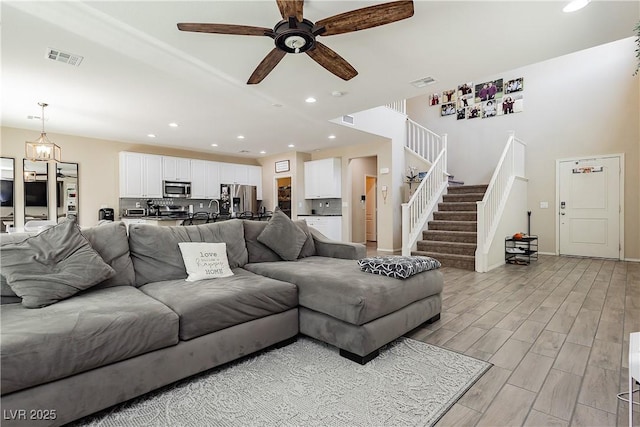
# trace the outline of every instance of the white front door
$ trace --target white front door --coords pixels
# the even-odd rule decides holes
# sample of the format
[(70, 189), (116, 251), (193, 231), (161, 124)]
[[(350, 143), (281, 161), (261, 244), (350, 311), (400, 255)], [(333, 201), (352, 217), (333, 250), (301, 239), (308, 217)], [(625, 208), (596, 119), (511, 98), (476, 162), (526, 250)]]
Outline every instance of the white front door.
[(561, 255), (569, 255), (610, 258), (620, 258), (620, 156), (590, 159), (563, 161), (559, 162), (559, 246)]

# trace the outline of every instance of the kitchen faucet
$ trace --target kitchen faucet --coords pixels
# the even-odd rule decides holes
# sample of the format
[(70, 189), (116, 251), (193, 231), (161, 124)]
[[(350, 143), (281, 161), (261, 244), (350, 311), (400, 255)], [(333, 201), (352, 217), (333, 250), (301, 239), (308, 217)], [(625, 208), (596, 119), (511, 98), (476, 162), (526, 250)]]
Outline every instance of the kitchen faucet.
[(212, 205), (215, 201), (215, 203), (217, 207), (217, 212), (214, 213), (220, 213), (220, 208), (219, 201), (215, 199), (211, 199), (208, 205), (208, 208), (211, 208)]

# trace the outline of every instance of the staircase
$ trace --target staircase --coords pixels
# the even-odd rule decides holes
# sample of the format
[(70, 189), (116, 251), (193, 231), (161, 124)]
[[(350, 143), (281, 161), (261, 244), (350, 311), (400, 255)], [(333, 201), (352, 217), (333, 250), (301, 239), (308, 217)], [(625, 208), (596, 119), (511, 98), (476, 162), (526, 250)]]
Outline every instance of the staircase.
[(445, 266), (471, 270), (475, 270), (475, 258), (477, 234), (476, 202), (483, 200), (487, 185), (449, 185), (447, 194), (443, 196), (443, 202), (438, 204), (438, 211), (433, 213), (434, 220), (428, 222), (428, 230), (422, 232), (423, 240), (417, 241), (417, 250), (411, 253), (415, 255), (429, 256), (438, 259)]

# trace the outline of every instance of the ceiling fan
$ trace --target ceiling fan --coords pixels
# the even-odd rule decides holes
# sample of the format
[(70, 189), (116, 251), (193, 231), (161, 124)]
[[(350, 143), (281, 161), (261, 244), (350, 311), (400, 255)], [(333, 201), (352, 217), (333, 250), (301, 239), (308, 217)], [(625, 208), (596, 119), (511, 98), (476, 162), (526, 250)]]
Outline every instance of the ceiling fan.
[(320, 65), (335, 75), (347, 81), (359, 74), (351, 65), (333, 50), (316, 40), (316, 36), (328, 36), (352, 32), (387, 24), (414, 16), (413, 0), (401, 0), (358, 9), (313, 22), (303, 18), (303, 0), (276, 0), (283, 19), (275, 25), (273, 29), (261, 27), (227, 24), (191, 23), (180, 23), (176, 25), (180, 31), (239, 35), (266, 36), (274, 39), (276, 47), (262, 60), (248, 80), (247, 84), (256, 84), (261, 82), (275, 67), (287, 53), (305, 53)]

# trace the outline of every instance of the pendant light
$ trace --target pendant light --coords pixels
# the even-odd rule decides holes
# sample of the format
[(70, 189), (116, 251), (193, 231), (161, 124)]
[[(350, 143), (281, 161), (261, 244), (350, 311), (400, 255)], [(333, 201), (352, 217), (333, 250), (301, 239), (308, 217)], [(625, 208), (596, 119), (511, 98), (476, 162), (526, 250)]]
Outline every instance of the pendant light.
[(44, 129), (44, 109), (49, 105), (45, 103), (39, 103), (37, 104), (42, 107), (41, 121), (42, 119), (42, 130), (39, 138), (35, 141), (26, 141), (26, 159), (34, 161), (54, 161), (61, 162), (61, 150), (59, 146), (49, 140)]

